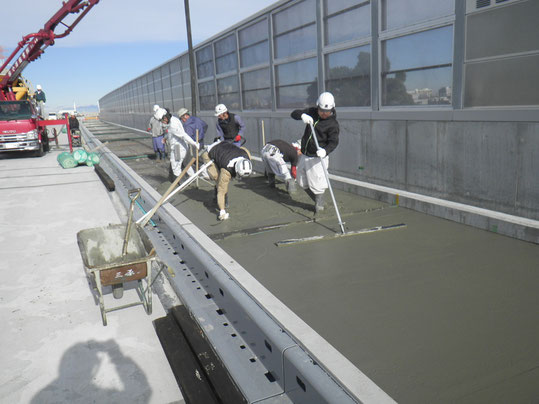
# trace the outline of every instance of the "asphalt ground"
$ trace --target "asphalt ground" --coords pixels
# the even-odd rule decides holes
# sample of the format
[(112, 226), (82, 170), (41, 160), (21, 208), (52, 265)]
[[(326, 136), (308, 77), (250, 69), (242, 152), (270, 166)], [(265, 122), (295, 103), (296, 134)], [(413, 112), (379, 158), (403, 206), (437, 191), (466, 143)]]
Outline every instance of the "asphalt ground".
[[(314, 215), (312, 201), (301, 189), (290, 198), (281, 182), (275, 190), (269, 188), (263, 175), (259, 173), (241, 181), (233, 180), (229, 191), (230, 219), (219, 223), (211, 184), (200, 180), (198, 189), (193, 185), (173, 199), (172, 204), (215, 241), (268, 289), (398, 402), (409, 403), (508, 403), (530, 403), (539, 400), (539, 293), (539, 245), (533, 244), (336, 190), (337, 203), (348, 231), (400, 224), (406, 225), (396, 229), (336, 238), (330, 237), (340, 231), (330, 199), (326, 194), (327, 211)], [(144, 158), (133, 158), (124, 161), (161, 193), (169, 187), (167, 162)], [(116, 142), (108, 146), (120, 156), (152, 154), (142, 142), (123, 146)], [(323, 234), (329, 237), (321, 241), (281, 246), (275, 244), (284, 239), (309, 237)]]

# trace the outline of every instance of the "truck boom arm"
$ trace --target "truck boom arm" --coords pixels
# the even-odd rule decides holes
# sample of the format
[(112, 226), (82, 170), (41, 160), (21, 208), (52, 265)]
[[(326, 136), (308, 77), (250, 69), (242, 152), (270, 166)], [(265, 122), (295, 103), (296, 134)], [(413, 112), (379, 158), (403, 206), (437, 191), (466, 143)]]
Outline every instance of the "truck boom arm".
[[(62, 38), (68, 35), (81, 20), (99, 0), (69, 0), (64, 2), (59, 11), (45, 24), (44, 28), (35, 33), (23, 37), (18, 46), (6, 60), (0, 68), (0, 74), (7, 68), (6, 74), (0, 77), (0, 100), (11, 100), (15, 99), (11, 88), (18, 80), (22, 71), (31, 62), (39, 58), (47, 47), (53, 45), (56, 38)], [(69, 15), (81, 13), (69, 26), (62, 21)], [(67, 28), (62, 34), (55, 34), (54, 31), (60, 24)], [(12, 61), (11, 66), (7, 69)]]

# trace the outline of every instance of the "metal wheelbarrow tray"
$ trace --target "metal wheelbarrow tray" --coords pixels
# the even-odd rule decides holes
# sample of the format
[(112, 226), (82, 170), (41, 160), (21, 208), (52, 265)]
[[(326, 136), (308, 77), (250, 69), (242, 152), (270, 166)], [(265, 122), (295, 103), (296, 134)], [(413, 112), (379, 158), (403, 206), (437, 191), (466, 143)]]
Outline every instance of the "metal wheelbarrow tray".
[[(77, 233), (77, 240), (87, 275), (95, 281), (95, 288), (97, 292), (102, 317), (103, 325), (107, 325), (106, 313), (112, 311), (137, 305), (143, 305), (147, 314), (151, 314), (152, 310), (151, 271), (151, 262), (155, 257), (155, 250), (151, 242), (140, 226), (134, 225), (136, 231), (131, 231), (129, 235), (126, 254), (123, 254), (123, 250), (125, 231), (125, 225), (119, 224), (111, 224), (107, 226), (82, 230)], [(138, 280), (137, 292), (141, 301), (109, 308), (105, 308), (103, 296), (103, 286), (115, 285)], [(143, 286), (142, 279), (146, 280), (146, 290)]]

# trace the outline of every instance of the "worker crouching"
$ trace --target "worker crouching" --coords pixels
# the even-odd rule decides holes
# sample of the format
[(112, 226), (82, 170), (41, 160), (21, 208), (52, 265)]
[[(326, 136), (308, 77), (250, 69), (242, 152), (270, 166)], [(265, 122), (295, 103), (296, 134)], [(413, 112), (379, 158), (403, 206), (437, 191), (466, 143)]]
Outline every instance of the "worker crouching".
[[(339, 126), (336, 116), (335, 103), (333, 95), (328, 92), (324, 92), (319, 96), (316, 107), (295, 110), (291, 113), (291, 117), (296, 120), (302, 120), (306, 125), (304, 133), (301, 139), (301, 154), (299, 158), (297, 170), (297, 182), (315, 202), (315, 212), (317, 213), (324, 210), (324, 204), (323, 195), (328, 186), (325, 175), (322, 160), (327, 168), (329, 161), (328, 155), (337, 147), (339, 140)], [(320, 148), (317, 148), (311, 129), (314, 125), (314, 131)]]
[[(275, 183), (276, 177), (285, 182), (288, 193), (291, 194), (296, 191), (296, 186), (295, 182), (296, 174), (296, 165), (297, 167), (300, 152), (294, 146), (287, 142), (279, 139), (268, 142), (262, 149), (261, 152), (261, 156), (264, 163), (269, 185), (271, 188), (275, 188)], [(287, 163), (291, 163), (291, 169), (288, 168)]]
[(237, 147), (233, 143), (223, 142), (218, 142), (209, 146), (207, 152), (202, 153), (202, 158), (205, 164), (213, 159), (214, 164), (209, 167), (207, 171), (211, 179), (216, 182), (216, 189), (217, 203), (219, 211), (218, 220), (225, 220), (229, 218), (229, 214), (226, 210), (226, 199), (230, 182), (233, 177), (243, 178), (249, 176), (252, 171), (252, 165), (249, 152), (246, 149)]

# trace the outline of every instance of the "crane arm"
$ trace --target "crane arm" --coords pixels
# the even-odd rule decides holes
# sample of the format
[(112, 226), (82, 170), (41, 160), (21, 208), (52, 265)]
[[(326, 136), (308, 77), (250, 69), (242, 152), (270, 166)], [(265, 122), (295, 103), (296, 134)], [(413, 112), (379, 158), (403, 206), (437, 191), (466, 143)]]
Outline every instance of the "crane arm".
[[(68, 0), (63, 3), (59, 11), (46, 23), (42, 29), (35, 33), (24, 36), (16, 48), (0, 68), (0, 73), (7, 69), (5, 75), (0, 76), (0, 100), (5, 99), (11, 99), (13, 95), (11, 88), (18, 80), (21, 73), (27, 65), (40, 57), (44, 52), (47, 47), (53, 45), (56, 38), (61, 38), (66, 37), (99, 0)], [(71, 14), (77, 14), (81, 13), (69, 26), (62, 21)], [(65, 31), (59, 34), (55, 34), (55, 30), (60, 24), (66, 27)]]

